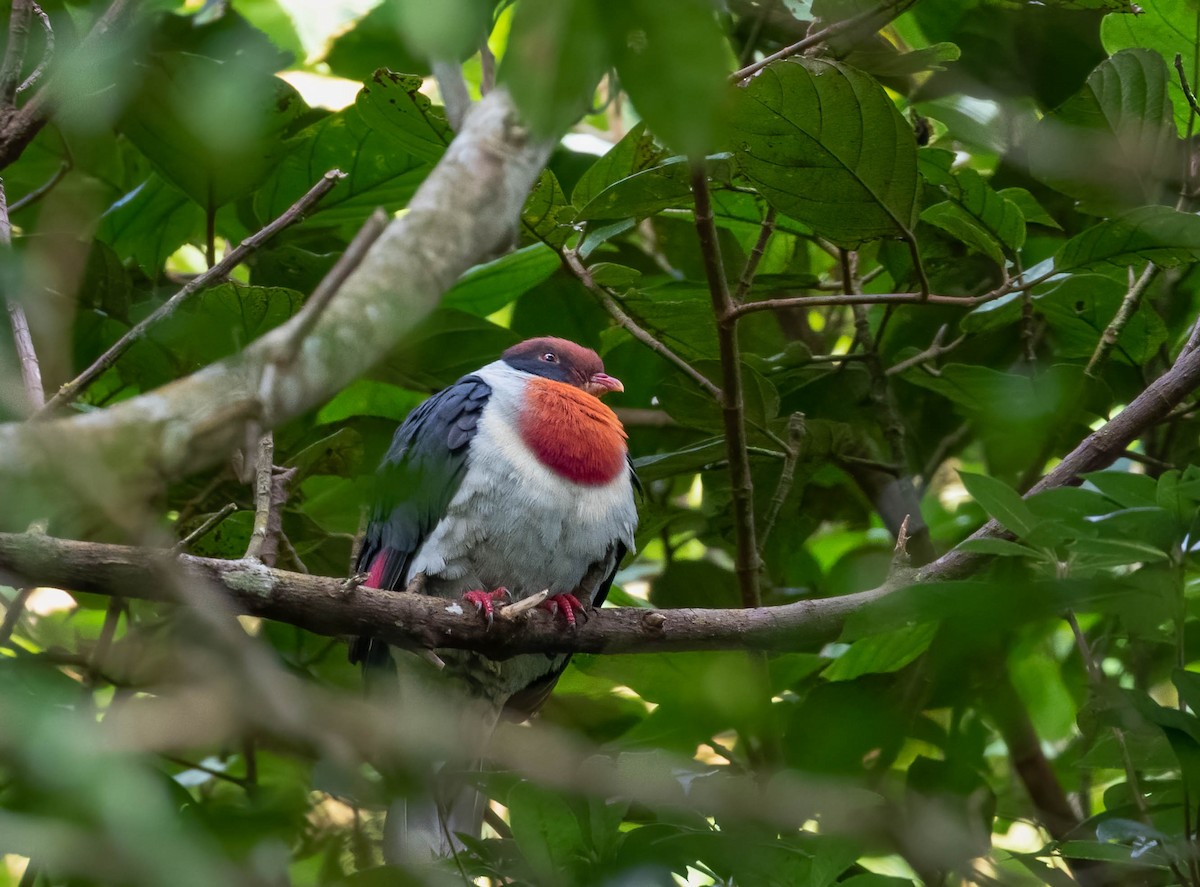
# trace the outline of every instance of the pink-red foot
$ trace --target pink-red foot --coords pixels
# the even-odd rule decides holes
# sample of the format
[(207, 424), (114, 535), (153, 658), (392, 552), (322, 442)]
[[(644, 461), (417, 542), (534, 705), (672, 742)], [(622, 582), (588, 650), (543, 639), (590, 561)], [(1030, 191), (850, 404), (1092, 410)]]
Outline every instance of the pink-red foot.
[(538, 606), (548, 610), (554, 615), (561, 611), (568, 627), (574, 629), (577, 625), (576, 613), (584, 614), (585, 606), (572, 594), (557, 594), (549, 597)]
[(490, 627), (494, 619), (495, 603), (512, 598), (508, 588), (500, 587), (490, 592), (480, 590), (463, 593), (463, 599), (475, 605), (478, 611), (484, 613)]

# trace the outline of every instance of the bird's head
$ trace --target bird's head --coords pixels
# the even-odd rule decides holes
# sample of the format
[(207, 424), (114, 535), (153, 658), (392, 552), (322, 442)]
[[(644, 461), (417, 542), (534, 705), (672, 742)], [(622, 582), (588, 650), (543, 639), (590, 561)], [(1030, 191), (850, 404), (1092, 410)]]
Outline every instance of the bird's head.
[(603, 364), (596, 352), (565, 339), (553, 337), (540, 337), (527, 340), (511, 347), (502, 354), (502, 360), (514, 369), (577, 387), (597, 397), (612, 391), (624, 391), (623, 385), (619, 380), (605, 373)]

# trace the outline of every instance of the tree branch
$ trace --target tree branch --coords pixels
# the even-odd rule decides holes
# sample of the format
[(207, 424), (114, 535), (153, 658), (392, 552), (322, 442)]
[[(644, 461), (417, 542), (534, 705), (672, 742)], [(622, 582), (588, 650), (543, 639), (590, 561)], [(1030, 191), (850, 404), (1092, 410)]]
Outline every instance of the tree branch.
[[(45, 397), (39, 363), (24, 307), (14, 295), (10, 294), (5, 299), (13, 335), (15, 349), (29, 408), (34, 413), (44, 405)], [(11, 246), (11, 224), (9, 219), (6, 195), (3, 180), (0, 178), (0, 249), (7, 251)]]
[(1116, 345), (1122, 331), (1140, 304), (1142, 297), (1159, 272), (1159, 266), (1152, 262), (1147, 264), (1141, 275), (1134, 279), (1132, 266), (1129, 270), (1130, 282), (1129, 288), (1116, 313), (1103, 332), (1085, 369), (1086, 375), (1093, 376), (1103, 364), (1111, 348)]
[[(730, 293), (722, 261), (708, 188), (707, 175), (703, 160), (695, 160), (690, 165), (690, 182), (695, 204), (695, 221), (716, 323), (723, 378), (721, 403), (730, 473), (736, 540), (735, 565), (743, 607), (756, 607), (760, 604), (759, 577), (761, 567), (756, 536), (752, 478), (748, 454), (740, 350), (737, 338), (735, 304)], [(764, 225), (763, 247), (771, 231)]]
[(620, 325), (636, 339), (669, 361), (712, 397), (719, 402), (722, 396), (721, 389), (693, 367), (666, 345), (643, 328), (624, 311), (608, 289), (596, 283), (589, 269), (584, 264), (575, 250), (563, 250), (562, 255), (563, 260), (584, 286), (598, 298), (605, 309)]

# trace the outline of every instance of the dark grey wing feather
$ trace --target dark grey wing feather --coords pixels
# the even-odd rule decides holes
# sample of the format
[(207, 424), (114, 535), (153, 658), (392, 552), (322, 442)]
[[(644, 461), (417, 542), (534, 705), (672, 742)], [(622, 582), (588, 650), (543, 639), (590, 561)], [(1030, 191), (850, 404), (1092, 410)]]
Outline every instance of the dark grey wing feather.
[[(370, 575), (377, 588), (401, 589), (414, 556), (445, 512), (465, 474), (469, 446), (492, 388), (479, 376), (469, 375), (425, 401), (401, 423), (377, 473), (378, 494), (371, 511), (356, 570)], [(351, 647), (351, 660), (371, 663), (386, 657), (386, 647), (361, 637)]]

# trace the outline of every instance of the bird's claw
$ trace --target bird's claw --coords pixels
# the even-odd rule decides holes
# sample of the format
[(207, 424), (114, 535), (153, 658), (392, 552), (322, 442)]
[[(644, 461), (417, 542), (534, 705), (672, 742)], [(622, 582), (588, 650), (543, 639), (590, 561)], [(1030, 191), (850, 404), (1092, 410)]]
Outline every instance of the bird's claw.
[(585, 614), (586, 608), (574, 594), (557, 594), (547, 598), (540, 606), (550, 611), (553, 616), (561, 611), (567, 625), (570, 629), (576, 629), (578, 624), (576, 614)]
[(467, 592), (463, 594), (463, 599), (475, 605), (478, 612), (482, 612), (486, 617), (489, 627), (494, 623), (495, 602), (511, 599), (511, 594), (507, 588), (500, 587), (490, 592), (481, 590)]

